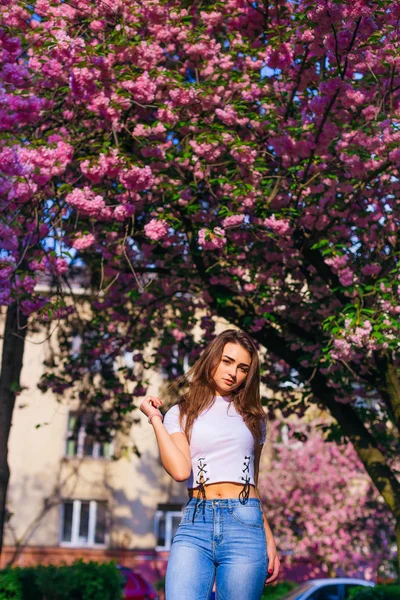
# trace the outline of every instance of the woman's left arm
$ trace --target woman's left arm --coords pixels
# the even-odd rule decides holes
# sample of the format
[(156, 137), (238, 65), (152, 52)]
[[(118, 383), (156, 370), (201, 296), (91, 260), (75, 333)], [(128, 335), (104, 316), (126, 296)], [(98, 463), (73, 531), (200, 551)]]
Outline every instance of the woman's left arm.
[[(265, 584), (273, 583), (278, 578), (280, 567), (280, 560), (277, 551), (273, 534), (264, 511), (263, 512), (263, 519), (266, 537), (268, 558), (268, 576)], [(255, 489), (257, 497), (261, 500), (257, 486), (258, 482), (260, 459), (263, 445), (257, 443), (255, 450), (254, 473), (256, 487)]]

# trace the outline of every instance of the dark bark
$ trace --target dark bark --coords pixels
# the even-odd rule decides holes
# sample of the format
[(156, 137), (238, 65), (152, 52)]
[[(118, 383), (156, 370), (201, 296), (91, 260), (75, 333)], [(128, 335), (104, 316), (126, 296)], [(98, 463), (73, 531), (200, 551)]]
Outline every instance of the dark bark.
[(27, 328), (27, 318), (19, 309), (17, 303), (12, 303), (7, 310), (3, 343), (1, 373), (0, 378), (0, 554), (2, 549), (4, 528), (6, 516), (6, 504), (7, 490), (10, 474), (8, 462), (8, 443), (15, 400), (20, 384), (20, 377), (23, 361), (24, 346)]

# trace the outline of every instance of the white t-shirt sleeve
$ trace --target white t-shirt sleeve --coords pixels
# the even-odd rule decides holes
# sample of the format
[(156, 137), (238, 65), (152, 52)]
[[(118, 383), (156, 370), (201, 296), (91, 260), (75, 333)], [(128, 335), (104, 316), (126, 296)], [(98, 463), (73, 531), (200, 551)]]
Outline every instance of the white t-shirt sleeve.
[(260, 445), (264, 444), (266, 440), (266, 431), (267, 427), (266, 418), (261, 421), (261, 426), (260, 424), (261, 430)]
[(170, 408), (164, 416), (163, 423), (169, 434), (178, 433), (184, 433), (184, 430), (181, 428), (179, 420), (180, 414), (179, 405), (177, 404)]

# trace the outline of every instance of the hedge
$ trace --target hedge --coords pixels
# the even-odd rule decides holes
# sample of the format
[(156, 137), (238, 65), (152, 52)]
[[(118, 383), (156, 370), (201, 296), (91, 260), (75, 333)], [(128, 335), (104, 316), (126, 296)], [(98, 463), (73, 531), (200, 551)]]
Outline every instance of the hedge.
[(293, 589), (298, 586), (298, 584), (290, 581), (283, 581), (274, 585), (270, 585), (265, 587), (261, 600), (279, 600), (286, 594)]
[(400, 585), (378, 585), (374, 587), (361, 587), (352, 589), (350, 593), (350, 600), (400, 600)]
[(123, 577), (116, 567), (115, 563), (100, 564), (93, 562), (86, 563), (79, 561), (69, 566), (42, 566), (23, 568), (10, 568), (0, 571), (0, 600), (118, 600), (122, 599)]

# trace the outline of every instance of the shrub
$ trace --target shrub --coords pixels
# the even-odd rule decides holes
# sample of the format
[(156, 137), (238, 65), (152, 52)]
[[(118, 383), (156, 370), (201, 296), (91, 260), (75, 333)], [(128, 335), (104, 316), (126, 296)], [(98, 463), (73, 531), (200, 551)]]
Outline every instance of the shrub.
[(290, 581), (282, 581), (275, 585), (271, 585), (266, 587), (264, 591), (262, 596), (262, 600), (278, 600), (291, 590), (295, 588), (298, 584)]
[(352, 589), (350, 595), (350, 600), (400, 600), (400, 585), (378, 585), (372, 588), (370, 587), (361, 587)]
[(70, 566), (43, 566), (24, 568), (6, 569), (0, 572), (0, 600), (116, 600), (120, 600), (122, 596), (123, 578), (114, 563), (100, 564), (93, 562), (86, 563), (79, 561)]
[(6, 570), (4, 571), (0, 571), (0, 600), (23, 600), (22, 589), (21, 581), (19, 580), (18, 573), (14, 570)]

